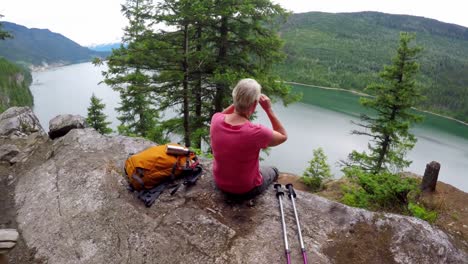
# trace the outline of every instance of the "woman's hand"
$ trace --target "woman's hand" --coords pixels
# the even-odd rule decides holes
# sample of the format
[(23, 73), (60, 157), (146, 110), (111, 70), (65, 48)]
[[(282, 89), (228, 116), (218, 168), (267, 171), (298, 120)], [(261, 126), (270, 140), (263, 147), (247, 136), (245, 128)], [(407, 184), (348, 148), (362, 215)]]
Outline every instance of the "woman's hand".
[(263, 94), (260, 95), (259, 103), (263, 109), (267, 112), (271, 110), (271, 102), (270, 98)]

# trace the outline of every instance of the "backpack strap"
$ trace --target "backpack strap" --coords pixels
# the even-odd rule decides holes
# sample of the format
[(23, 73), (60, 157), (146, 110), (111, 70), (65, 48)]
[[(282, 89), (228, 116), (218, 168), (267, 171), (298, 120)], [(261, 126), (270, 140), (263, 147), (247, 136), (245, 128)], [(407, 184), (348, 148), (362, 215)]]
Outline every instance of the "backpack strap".
[(185, 177), (183, 184), (187, 186), (190, 186), (195, 185), (195, 184), (200, 176), (201, 176), (202, 172), (203, 171), (201, 166), (197, 164), (190, 174)]
[(168, 182), (167, 181), (163, 181), (158, 185), (148, 190), (143, 190), (139, 192), (138, 198), (143, 201), (146, 207), (150, 207), (162, 193), (166, 188), (168, 184)]
[(138, 182), (143, 189), (144, 189), (144, 183), (142, 179), (142, 178), (144, 174), (143, 175), (143, 170), (140, 168), (136, 168), (135, 172), (132, 176), (133, 179)]
[[(197, 181), (199, 177), (202, 173), (202, 168), (200, 165), (196, 165), (193, 169), (189, 169), (185, 171), (186, 175), (184, 177), (183, 185), (189, 187), (196, 184)], [(179, 188), (181, 184), (179, 182), (171, 192), (170, 194), (172, 195), (176, 193)]]

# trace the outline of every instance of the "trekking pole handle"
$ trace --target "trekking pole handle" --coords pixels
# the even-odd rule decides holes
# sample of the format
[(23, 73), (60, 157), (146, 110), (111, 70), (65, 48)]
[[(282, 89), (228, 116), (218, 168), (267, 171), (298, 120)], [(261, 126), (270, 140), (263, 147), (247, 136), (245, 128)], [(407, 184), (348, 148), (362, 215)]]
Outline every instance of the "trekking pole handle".
[(283, 196), (284, 194), (284, 192), (283, 192), (281, 184), (278, 183), (274, 185), (274, 187), (276, 190), (276, 197)]
[(291, 194), (294, 198), (296, 198), (296, 194), (293, 188), (293, 184), (290, 183), (286, 185), (286, 189), (287, 188), (289, 193), (289, 197), (291, 198)]

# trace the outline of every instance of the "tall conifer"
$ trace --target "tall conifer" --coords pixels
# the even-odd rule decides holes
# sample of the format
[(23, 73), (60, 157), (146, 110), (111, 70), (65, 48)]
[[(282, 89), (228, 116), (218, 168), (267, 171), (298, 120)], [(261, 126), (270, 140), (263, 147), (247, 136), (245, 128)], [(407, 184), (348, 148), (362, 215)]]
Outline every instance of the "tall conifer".
[(151, 35), (152, 15), (154, 7), (151, 0), (127, 0), (126, 4), (122, 6), (122, 12), (128, 20), (129, 24), (124, 30), (123, 43), (119, 49), (114, 49), (107, 62), (108, 70), (104, 72), (105, 82), (120, 94), (120, 106), (116, 109), (119, 113), (118, 119), (122, 122), (118, 129), (120, 134), (145, 137), (162, 144), (166, 140), (162, 133), (159, 123), (159, 113), (154, 93), (151, 89), (153, 69), (148, 67), (148, 62), (152, 57), (147, 48), (148, 42), (150, 42)]
[[(139, 104), (147, 115), (157, 117), (144, 123), (149, 126), (158, 127), (157, 131), (165, 130), (182, 135), (185, 145), (200, 148), (202, 141), (208, 141), (208, 129), (210, 120), (214, 112), (221, 111), (230, 101), (230, 89), (239, 79), (248, 77), (255, 78), (263, 85), (265, 93), (273, 97), (278, 97), (287, 103), (297, 98), (290, 95), (289, 88), (282, 83), (277, 76), (272, 75), (270, 70), (273, 64), (283, 59), (282, 43), (277, 34), (277, 25), (287, 14), (284, 9), (268, 0), (247, 0), (243, 1), (227, 0), (168, 0), (160, 1), (154, 9), (150, 8), (149, 1), (128, 0), (123, 13), (129, 18), (130, 24), (126, 31), (126, 36), (133, 36), (136, 31), (136, 37), (127, 39), (127, 45), (113, 51), (108, 63), (109, 69), (106, 73), (106, 82), (120, 92), (122, 103), (120, 119), (129, 133), (146, 136), (140, 131), (148, 131), (148, 127), (140, 129), (135, 125), (140, 118), (135, 106)], [(171, 118), (158, 124), (158, 111), (168, 110), (177, 114)], [(169, 26), (169, 30), (157, 29), (153, 26), (163, 24)], [(151, 104), (156, 108), (144, 106)]]
[(375, 174), (388, 169), (399, 170), (409, 166), (411, 162), (405, 159), (406, 153), (413, 148), (416, 142), (416, 138), (409, 130), (412, 124), (421, 120), (421, 117), (413, 112), (411, 108), (417, 105), (420, 101), (422, 97), (415, 81), (415, 76), (419, 70), (419, 66), (416, 61), (418, 53), (422, 50), (420, 47), (410, 47), (410, 42), (414, 39), (414, 35), (402, 32), (400, 36), (399, 46), (397, 51), (397, 55), (393, 58), (391, 65), (385, 66), (380, 75), (382, 83), (370, 85), (366, 89), (373, 97), (365, 98), (361, 98), (361, 104), (368, 108), (372, 109), (376, 114), (375, 116), (361, 115), (361, 123), (357, 125), (364, 127), (365, 131), (352, 131), (353, 134), (366, 135), (372, 138), (368, 146), (370, 152), (361, 152), (353, 151), (349, 157), (351, 164), (355, 164)]
[(157, 53), (160, 60), (160, 66), (159, 76), (155, 79), (166, 91), (170, 89), (172, 97), (165, 97), (172, 102), (178, 101), (181, 106), (181, 124), (183, 124), (186, 144), (194, 142), (196, 147), (201, 147), (201, 142), (208, 134), (208, 127), (212, 114), (221, 111), (230, 101), (232, 87), (239, 79), (249, 77), (257, 79), (264, 87), (264, 91), (271, 96), (278, 96), (286, 102), (292, 101), (297, 98), (290, 95), (290, 89), (279, 81), (278, 77), (273, 75), (270, 70), (273, 64), (282, 60), (284, 56), (281, 50), (282, 42), (277, 34), (278, 22), (284, 21), (287, 14), (281, 7), (266, 0), (253, 0), (241, 1), (227, 0), (221, 1), (199, 0), (187, 1), (165, 0), (158, 5), (156, 19), (157, 23), (164, 23), (171, 26), (177, 30), (168, 32), (162, 31), (155, 33), (155, 39), (161, 40), (152, 53)]
[(102, 134), (108, 134), (112, 132), (112, 130), (107, 126), (111, 123), (106, 121), (107, 116), (103, 113), (103, 109), (105, 108), (105, 104), (103, 104), (99, 98), (98, 98), (93, 94), (91, 98), (91, 103), (87, 110), (88, 110), (88, 114), (86, 119), (87, 123), (90, 127), (92, 127)]

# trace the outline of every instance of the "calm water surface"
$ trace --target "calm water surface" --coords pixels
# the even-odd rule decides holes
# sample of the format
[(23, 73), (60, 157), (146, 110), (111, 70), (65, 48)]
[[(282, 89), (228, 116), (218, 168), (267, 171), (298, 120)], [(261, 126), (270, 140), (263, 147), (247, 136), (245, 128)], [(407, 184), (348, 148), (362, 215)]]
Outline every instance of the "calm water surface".
[[(353, 150), (366, 150), (368, 137), (350, 135), (350, 131), (358, 128), (350, 122), (358, 120), (359, 113), (365, 110), (358, 104), (358, 96), (346, 92), (332, 91), (306, 87), (294, 86), (294, 90), (304, 94), (303, 101), (284, 108), (281, 104), (275, 104), (274, 109), (287, 130), (289, 137), (288, 141), (284, 144), (271, 149), (270, 155), (262, 162), (266, 165), (275, 165), (282, 171), (289, 172), (300, 175), (308, 165), (308, 161), (312, 158), (312, 150), (319, 147), (323, 148), (332, 166), (332, 172), (338, 177), (342, 175), (337, 162), (345, 158)], [(98, 84), (102, 79), (101, 72), (104, 67), (95, 67), (90, 63), (83, 63), (53, 69), (41, 72), (33, 73), (33, 83), (31, 90), (34, 96), (35, 104), (34, 110), (44, 127), (48, 129), (48, 121), (58, 114), (78, 114), (86, 116), (92, 93), (103, 100), (106, 105), (105, 112), (114, 130), (119, 123), (115, 109), (119, 103), (119, 95), (104, 84)], [(468, 127), (453, 121), (432, 115), (425, 114), (425, 121), (412, 129), (419, 140), (414, 148), (407, 156), (413, 162), (408, 170), (422, 175), (427, 163), (434, 160), (441, 163), (441, 169), (439, 179), (467, 192), (468, 188)], [(256, 122), (269, 125), (269, 121), (259, 107), (259, 116)]]

